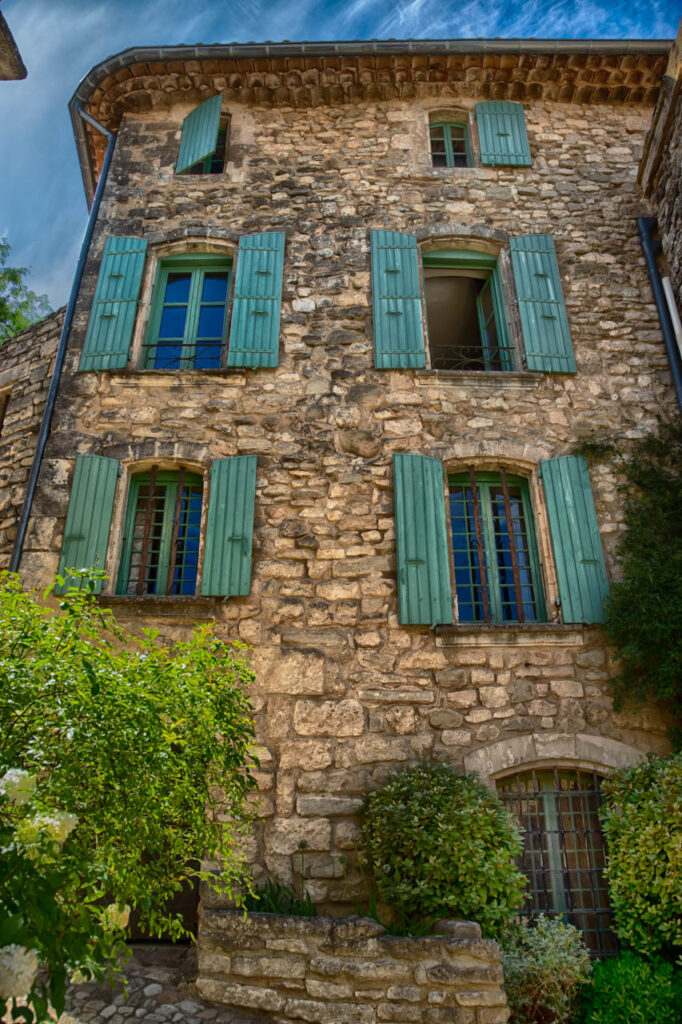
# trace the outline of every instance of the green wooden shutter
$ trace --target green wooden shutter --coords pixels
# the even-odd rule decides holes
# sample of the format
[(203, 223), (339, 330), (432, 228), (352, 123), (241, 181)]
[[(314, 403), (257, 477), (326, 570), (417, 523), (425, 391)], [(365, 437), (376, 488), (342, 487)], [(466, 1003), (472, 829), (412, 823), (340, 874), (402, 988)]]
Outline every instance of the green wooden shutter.
[(175, 169), (176, 175), (187, 171), (190, 167), (214, 153), (217, 147), (219, 127), (222, 103), (222, 95), (218, 94), (205, 101), (187, 115), (183, 122), (180, 148)]
[(278, 363), (279, 335), (283, 264), (285, 237), (284, 233), (265, 233), (240, 237), (238, 254), (227, 365), (237, 367), (276, 367)]
[(136, 314), (147, 243), (144, 239), (129, 237), (108, 237), (105, 244), (96, 290), (79, 367), (80, 371), (124, 368), (127, 363)]
[[(108, 540), (111, 523), (116, 483), (120, 464), (113, 459), (92, 455), (77, 455), (76, 460), (59, 565), (59, 574), (64, 575), (68, 569), (93, 568), (103, 570), (105, 566)], [(56, 593), (64, 593), (70, 584), (77, 582), (70, 579), (65, 586), (57, 589)], [(95, 592), (100, 593), (102, 586), (102, 581), (95, 583)]]
[(212, 463), (204, 561), (201, 590), (203, 596), (222, 596), (247, 595), (250, 590), (251, 566), (257, 455), (247, 455), (219, 460)]
[(550, 372), (575, 373), (576, 367), (553, 240), (551, 235), (531, 235), (510, 238), (510, 250), (524, 341), (526, 368)]
[(521, 104), (508, 101), (489, 101), (477, 103), (475, 108), (481, 149), (481, 163), (485, 165), (502, 166), (531, 166), (531, 159), (526, 129), (524, 109)]
[(411, 235), (388, 231), (371, 231), (374, 336), (375, 342), (375, 367), (385, 369), (392, 368), (425, 367), (425, 356), (419, 269), (419, 257), (416, 238)]
[(397, 563), (398, 574), (399, 616), (401, 624), (452, 624), (452, 602), (442, 464), (438, 459), (410, 454), (395, 454), (393, 458), (394, 471)]
[(540, 473), (544, 487), (564, 621), (568, 623), (594, 623), (603, 621), (603, 603), (609, 591), (599, 531), (586, 462), (582, 457), (569, 455), (540, 462)]

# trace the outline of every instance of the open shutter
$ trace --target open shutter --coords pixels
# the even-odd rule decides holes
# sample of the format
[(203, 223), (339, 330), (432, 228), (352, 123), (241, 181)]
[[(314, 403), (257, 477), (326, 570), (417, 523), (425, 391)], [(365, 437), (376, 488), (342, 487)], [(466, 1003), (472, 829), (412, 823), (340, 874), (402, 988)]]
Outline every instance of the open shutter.
[(285, 237), (284, 233), (265, 233), (241, 237), (239, 243), (227, 366), (242, 367), (276, 367), (278, 363), (279, 335), (283, 264)]
[(531, 235), (510, 238), (510, 250), (524, 341), (526, 367), (530, 370), (570, 373), (576, 372), (576, 367), (553, 240), (551, 235)]
[(79, 367), (81, 371), (124, 368), (128, 360), (137, 307), (147, 243), (144, 239), (129, 237), (108, 237), (105, 244), (96, 290)]
[(502, 166), (531, 166), (531, 159), (526, 129), (524, 109), (521, 104), (508, 101), (487, 101), (476, 104), (475, 110), (480, 142), (481, 156), (481, 163), (485, 165)]
[(582, 457), (569, 455), (540, 462), (540, 473), (544, 487), (564, 622), (570, 623), (594, 623), (603, 621), (603, 603), (609, 591), (599, 531), (586, 462)]
[[(94, 455), (77, 455), (76, 460), (59, 565), (59, 574), (64, 575), (68, 569), (95, 568), (101, 571), (105, 568), (107, 550), (119, 464), (116, 460)], [(81, 582), (69, 579), (64, 587), (57, 588), (57, 593), (64, 593), (68, 586)], [(99, 580), (95, 585), (95, 592), (100, 593), (103, 584)]]
[(394, 476), (397, 560), (399, 604), (399, 616), (401, 624), (452, 624), (452, 602), (443, 482), (443, 468), (439, 459), (409, 454), (394, 454)]
[(375, 342), (375, 367), (383, 369), (394, 368), (421, 368), (425, 366), (425, 356), (419, 269), (419, 257), (416, 238), (411, 235), (388, 231), (371, 231), (374, 336)]
[(248, 455), (219, 460), (212, 463), (201, 593), (205, 596), (221, 596), (248, 595), (250, 587), (257, 455)]
[(219, 127), (223, 95), (219, 94), (205, 101), (187, 115), (183, 122), (180, 148), (175, 169), (176, 175), (187, 171), (190, 167), (214, 153), (217, 147)]

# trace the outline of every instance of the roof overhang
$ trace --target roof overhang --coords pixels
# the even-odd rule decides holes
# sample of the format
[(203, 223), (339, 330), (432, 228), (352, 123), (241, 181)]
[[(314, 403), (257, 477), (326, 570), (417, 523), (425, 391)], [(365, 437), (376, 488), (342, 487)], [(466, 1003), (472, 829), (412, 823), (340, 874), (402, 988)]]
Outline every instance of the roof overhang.
[(69, 104), (86, 194), (91, 201), (106, 141), (78, 116), (78, 104), (114, 133), (125, 114), (167, 109), (178, 103), (198, 103), (220, 90), (231, 102), (267, 106), (305, 107), (429, 96), (448, 98), (468, 97), (517, 100), (544, 99), (562, 102), (654, 104), (672, 41), (660, 40), (455, 39), (451, 40), (410, 40), (220, 44), (131, 48), (96, 65), (81, 81)]
[(24, 64), (14, 39), (4, 17), (0, 12), (0, 80), (15, 80), (27, 78), (27, 70)]

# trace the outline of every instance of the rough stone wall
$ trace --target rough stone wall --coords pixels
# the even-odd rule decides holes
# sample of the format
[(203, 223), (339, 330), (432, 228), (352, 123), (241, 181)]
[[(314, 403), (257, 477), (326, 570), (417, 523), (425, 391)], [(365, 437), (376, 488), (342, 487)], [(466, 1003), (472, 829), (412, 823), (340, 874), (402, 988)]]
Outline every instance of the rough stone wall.
[[(556, 619), (556, 579), (537, 469), (540, 459), (565, 454), (587, 435), (615, 434), (626, 443), (675, 407), (664, 351), (634, 220), (645, 211), (634, 179), (650, 108), (530, 102), (525, 106), (533, 163), (531, 168), (432, 170), (428, 150), (428, 110), (449, 108), (437, 99), (296, 110), (234, 106), (225, 175), (173, 178), (184, 108), (124, 118), (80, 297), (61, 392), (22, 565), (27, 578), (44, 583), (57, 568), (75, 452), (104, 454), (122, 461), (107, 568), (116, 575), (129, 467), (181, 461), (206, 471), (212, 459), (246, 453), (259, 455), (251, 595), (228, 600), (108, 598), (128, 625), (153, 624), (169, 637), (185, 634), (193, 618), (216, 618), (221, 635), (253, 643), (263, 825), (249, 852), (256, 870), (290, 878), (299, 841), (307, 842), (306, 872), (312, 896), (330, 910), (347, 909), (363, 887), (341, 860), (352, 852), (360, 797), (396, 767), (430, 754), (457, 766), (481, 764), (491, 773), (536, 760), (612, 767), (648, 750), (666, 750), (665, 723), (653, 708), (614, 714), (607, 682), (611, 667), (599, 629), (562, 626)], [(369, 228), (415, 231), (423, 245), (548, 231), (554, 236), (578, 368), (577, 375), (444, 373), (374, 370), (369, 257)], [(540, 627), (435, 630), (398, 625), (391, 457), (393, 451), (436, 455), (450, 468), (508, 465), (529, 476), (550, 623)], [(232, 250), (240, 234), (266, 230), (286, 231), (280, 360), (277, 370), (141, 372), (137, 369), (156, 257), (181, 248)], [(106, 234), (144, 236), (151, 245), (131, 363), (126, 372), (75, 373)], [(610, 575), (623, 513), (614, 470), (604, 465), (590, 472)]]
[(39, 322), (2, 343), (0, 370), (0, 403), (6, 404), (0, 435), (0, 566), (5, 569), (8, 565), (32, 460), (65, 309), (60, 309)]
[(321, 1024), (379, 1024), (384, 1021), (402, 1021), (417, 1024), (505, 1024), (509, 1017), (504, 990), (500, 949), (495, 942), (482, 940), (478, 924), (447, 920), (439, 923), (439, 935), (423, 938), (405, 938), (386, 935), (384, 928), (372, 919), (350, 918), (340, 922), (324, 917), (300, 917), (255, 913), (245, 920), (241, 912), (203, 910), (200, 928), (197, 988), (203, 998), (244, 1009), (267, 1012), (270, 1019), (285, 1024), (309, 1021)]

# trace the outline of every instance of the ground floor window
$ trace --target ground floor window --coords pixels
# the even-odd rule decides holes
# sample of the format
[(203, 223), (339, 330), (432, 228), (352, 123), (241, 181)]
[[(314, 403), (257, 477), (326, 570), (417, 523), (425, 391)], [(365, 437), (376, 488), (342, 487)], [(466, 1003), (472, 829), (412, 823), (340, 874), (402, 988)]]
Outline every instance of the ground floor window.
[(617, 951), (617, 940), (611, 929), (611, 915), (607, 885), (603, 872), (605, 864), (605, 845), (598, 816), (601, 777), (590, 770), (555, 769), (520, 772), (497, 781), (496, 786), (501, 798), (520, 824), (524, 835), (522, 869), (530, 880), (522, 914), (562, 914), (571, 923), (582, 930), (588, 947), (598, 955), (614, 955)]
[(126, 515), (122, 557), (117, 589), (118, 593), (133, 595), (192, 595), (196, 593), (202, 508), (203, 478), (181, 468), (176, 472), (163, 471), (153, 468), (151, 472), (134, 476), (131, 481)]

